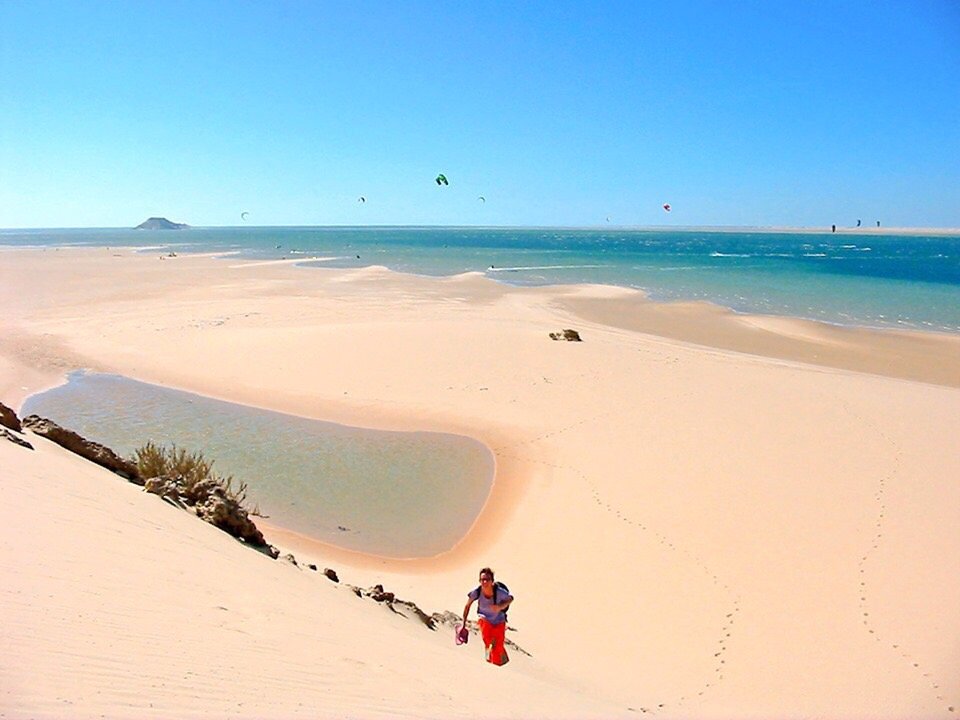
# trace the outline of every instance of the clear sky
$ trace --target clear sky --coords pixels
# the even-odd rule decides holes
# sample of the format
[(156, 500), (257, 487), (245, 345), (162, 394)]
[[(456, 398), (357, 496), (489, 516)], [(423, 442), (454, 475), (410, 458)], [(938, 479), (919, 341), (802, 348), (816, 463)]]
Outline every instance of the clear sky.
[[(243, 210), (250, 225), (410, 224), (501, 225), (704, 225), (864, 225), (960, 227), (960, 1), (779, 2), (490, 2), (55, 2), (0, 0), (0, 227), (132, 226), (155, 214), (195, 225), (240, 225)], [(447, 188), (433, 183), (438, 172), (450, 179)]]

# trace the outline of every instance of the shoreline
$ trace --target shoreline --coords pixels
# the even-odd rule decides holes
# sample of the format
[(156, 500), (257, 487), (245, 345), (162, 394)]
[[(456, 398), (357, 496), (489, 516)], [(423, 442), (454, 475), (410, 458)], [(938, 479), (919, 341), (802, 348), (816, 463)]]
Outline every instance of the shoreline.
[[(599, 289), (603, 298), (619, 293), (638, 296), (638, 300), (651, 305), (683, 308), (697, 305), (710, 315), (726, 314), (745, 319), (795, 322), (845, 330), (933, 337), (960, 338), (960, 331), (933, 327), (916, 327), (892, 324), (883, 325), (852, 321), (828, 320), (796, 314), (774, 314), (734, 308), (712, 300), (655, 298), (646, 290), (625, 285), (588, 282), (539, 284), (512, 284), (501, 278), (502, 269), (491, 274), (482, 269), (465, 271), (449, 275), (435, 275), (396, 270), (381, 264), (376, 264), (346, 268), (332, 268), (322, 264), (348, 257), (323, 255), (299, 257), (283, 257), (264, 260), (253, 257), (245, 257), (242, 250), (231, 249), (220, 251), (198, 251), (182, 250), (174, 257), (164, 256), (160, 259), (178, 260), (204, 258), (216, 261), (231, 259), (239, 261), (227, 268), (234, 270), (269, 268), (273, 266), (288, 266), (301, 270), (343, 273), (389, 274), (430, 282), (456, 281), (461, 278), (481, 278), (509, 290), (522, 291), (555, 291), (559, 294), (575, 293), (581, 289), (588, 292)], [(146, 256), (148, 251), (165, 250), (169, 245), (145, 246), (6, 246), (0, 243), (0, 253), (44, 253), (49, 250), (83, 253), (101, 253), (106, 251), (134, 256)], [(960, 235), (960, 229), (944, 229), (931, 235)], [(804, 234), (809, 232), (803, 228), (786, 228), (782, 230)], [(686, 231), (682, 228), (651, 228), (651, 230)], [(742, 232), (749, 228), (734, 228), (729, 232)], [(683, 340), (683, 337), (671, 335), (675, 339)], [(773, 234), (781, 230), (768, 230)]]
[(655, 302), (643, 297), (624, 294), (619, 297), (571, 297), (559, 300), (557, 305), (587, 321), (717, 350), (741, 353), (771, 360), (782, 360), (838, 370), (844, 370), (960, 388), (960, 333), (836, 325), (831, 323), (790, 316), (743, 313), (709, 302)]
[[(132, 246), (118, 245), (17, 246), (0, 244), (0, 252), (93, 251), (108, 251), (130, 253), (137, 255), (175, 247), (180, 254), (162, 259), (209, 258), (216, 260), (232, 258), (236, 261), (230, 269), (269, 267), (273, 265), (289, 265), (301, 269), (364, 272), (375, 273), (381, 270), (426, 281), (451, 279), (475, 274), (511, 289), (557, 289), (603, 287), (640, 294), (651, 303), (674, 306), (697, 304), (747, 318), (770, 318), (813, 323), (842, 329), (960, 337), (960, 327), (937, 325), (931, 322), (885, 322), (876, 318), (865, 320), (817, 317), (794, 308), (791, 315), (787, 312), (772, 314), (763, 310), (734, 307), (712, 299), (686, 298), (672, 299), (662, 296), (669, 290), (647, 290), (629, 285), (601, 284), (587, 280), (575, 283), (529, 284), (515, 284), (510, 282), (503, 268), (496, 269), (480, 268), (447, 275), (438, 275), (393, 269), (383, 264), (336, 268), (325, 267), (324, 263), (353, 258), (352, 252), (345, 255), (302, 255), (308, 251), (295, 250), (266, 259), (256, 254), (246, 255), (244, 250), (229, 248), (221, 250), (193, 250), (180, 248), (177, 242), (166, 245)], [(825, 234), (808, 228), (752, 228), (746, 227), (716, 228), (687, 228), (652, 227), (648, 228), (621, 228), (628, 231), (643, 232), (697, 232), (781, 234)], [(960, 237), (960, 229), (944, 228), (923, 228), (917, 237)], [(891, 228), (889, 233), (853, 228), (851, 234), (878, 235), (910, 235), (912, 228)], [(603, 228), (545, 228), (541, 229), (598, 231)], [(537, 228), (494, 227), (493, 230), (528, 230)], [(335, 229), (340, 226), (318, 226), (314, 229)], [(366, 226), (342, 226), (347, 229), (365, 229)], [(424, 226), (424, 229), (445, 229), (445, 226)], [(420, 226), (397, 226), (398, 229), (415, 229)], [(465, 226), (465, 230), (485, 228)], [(121, 228), (103, 228), (107, 230), (125, 230)], [(231, 229), (218, 227), (196, 229)]]

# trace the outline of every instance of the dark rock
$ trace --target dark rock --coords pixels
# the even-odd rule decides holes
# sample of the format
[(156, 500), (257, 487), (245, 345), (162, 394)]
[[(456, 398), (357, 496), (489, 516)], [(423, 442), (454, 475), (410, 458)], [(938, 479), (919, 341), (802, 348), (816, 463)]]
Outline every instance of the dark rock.
[(23, 420), (23, 426), (35, 433), (56, 443), (64, 448), (112, 471), (138, 484), (142, 484), (136, 465), (129, 461), (119, 456), (109, 448), (89, 440), (72, 431), (61, 427), (52, 421), (35, 415), (31, 415)]
[(310, 570), (315, 571), (319, 570), (315, 564), (308, 564), (307, 566)]
[(247, 512), (236, 498), (228, 495), (223, 489), (218, 487), (205, 498), (196, 504), (195, 509), (197, 516), (223, 530), (229, 534), (255, 547), (262, 548), (267, 546), (264, 536), (249, 517)]
[(0, 427), (0, 437), (20, 446), (24, 447), (30, 450), (34, 449), (32, 445), (24, 439), (4, 427)]
[(363, 592), (363, 594), (377, 602), (393, 603), (395, 596), (392, 592), (385, 591), (381, 584), (377, 584)]
[(297, 560), (293, 554), (288, 553), (284, 555), (282, 559), (297, 567), (299, 567)]
[(340, 581), (337, 574), (334, 570), (329, 568), (324, 568), (323, 573), (327, 578), (336, 583), (339, 583)]
[(22, 426), (16, 414), (13, 410), (2, 403), (0, 403), (0, 425), (20, 433), (22, 430)]
[(569, 329), (565, 329), (560, 332), (553, 332), (549, 333), (549, 337), (554, 340), (564, 340), (568, 341), (583, 342), (577, 330)]
[(189, 228), (188, 224), (173, 222), (163, 217), (151, 217), (136, 227), (135, 229), (160, 230), (179, 230)]

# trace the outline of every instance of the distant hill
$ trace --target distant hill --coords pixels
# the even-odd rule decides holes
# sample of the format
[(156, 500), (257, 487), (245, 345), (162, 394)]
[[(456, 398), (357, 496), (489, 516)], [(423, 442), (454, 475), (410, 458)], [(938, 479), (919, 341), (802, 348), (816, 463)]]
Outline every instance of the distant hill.
[(135, 229), (162, 230), (180, 230), (190, 227), (184, 223), (176, 223), (162, 217), (151, 217), (136, 227)]

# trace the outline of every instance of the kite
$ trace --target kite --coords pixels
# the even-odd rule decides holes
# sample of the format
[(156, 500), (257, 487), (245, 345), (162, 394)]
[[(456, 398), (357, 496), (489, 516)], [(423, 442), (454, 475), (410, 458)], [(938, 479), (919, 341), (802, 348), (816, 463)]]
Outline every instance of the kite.
[(662, 206), (665, 212), (671, 212), (671, 205), (666, 203), (662, 205)]
[(246, 220), (246, 218), (249, 213), (250, 212), (245, 211), (240, 214), (242, 220)]
[(449, 185), (447, 178), (444, 174), (438, 174), (435, 181), (438, 186), (442, 185), (445, 186)]
[(367, 202), (364, 196), (361, 196), (358, 198), (358, 202), (363, 203)]
[(478, 200), (481, 201), (485, 203), (485, 197), (483, 196), (478, 196)]

